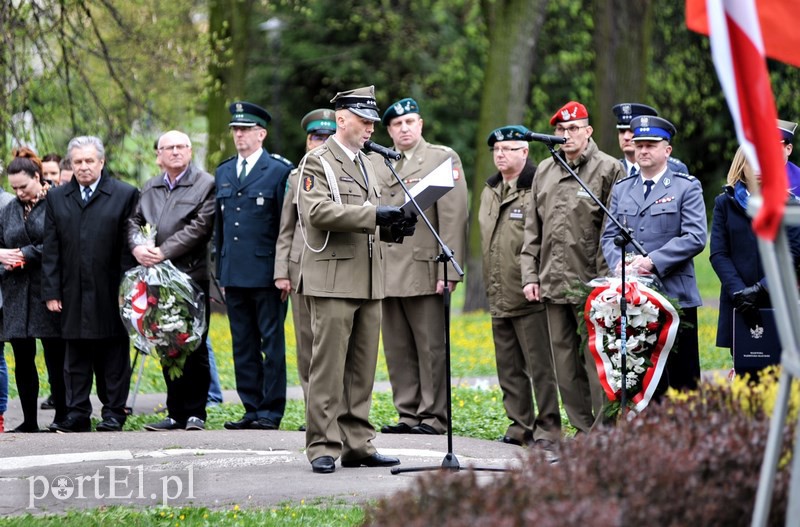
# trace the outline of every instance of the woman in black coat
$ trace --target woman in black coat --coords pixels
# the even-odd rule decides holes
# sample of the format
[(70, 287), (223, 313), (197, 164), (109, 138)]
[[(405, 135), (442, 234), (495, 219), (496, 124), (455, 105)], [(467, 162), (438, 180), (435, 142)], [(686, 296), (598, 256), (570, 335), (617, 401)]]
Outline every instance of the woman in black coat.
[(12, 432), (38, 432), (37, 403), (39, 382), (35, 361), (37, 337), (41, 341), (51, 384), (51, 390), (56, 409), (55, 421), (66, 416), (64, 373), (64, 343), (61, 337), (59, 314), (48, 311), (41, 294), (41, 262), (44, 233), (45, 201), (49, 186), (43, 181), (37, 158), (24, 148), (21, 153), (24, 157), (14, 157), (7, 169), (9, 184), (17, 197), (0, 211), (0, 262), (3, 268), (0, 284), (3, 296), (2, 325), (0, 325), (0, 339), (11, 343), (15, 360), (15, 378), (25, 421)]
[[(751, 219), (746, 213), (747, 202), (751, 193), (759, 185), (759, 179), (747, 163), (741, 147), (736, 153), (727, 176), (727, 184), (720, 195), (715, 199), (710, 240), (710, 261), (721, 282), (720, 301), (716, 345), (723, 348), (732, 348), (733, 334), (733, 313), (734, 307), (747, 316), (753, 314), (759, 309), (770, 305), (765, 276), (759, 252), (757, 240), (751, 225)], [(800, 255), (800, 229), (788, 228), (787, 235), (795, 262)]]

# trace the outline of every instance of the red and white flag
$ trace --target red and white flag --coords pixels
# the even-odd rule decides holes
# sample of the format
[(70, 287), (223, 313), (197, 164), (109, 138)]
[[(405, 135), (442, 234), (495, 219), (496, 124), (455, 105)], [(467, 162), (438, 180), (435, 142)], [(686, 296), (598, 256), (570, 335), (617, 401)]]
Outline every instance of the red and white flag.
[[(761, 174), (763, 205), (753, 223), (754, 232), (763, 239), (774, 240), (783, 217), (787, 194), (787, 178), (780, 145), (780, 136), (776, 126), (777, 114), (765, 58), (765, 51), (760, 24), (759, 11), (767, 5), (778, 4), (781, 0), (760, 1), (757, 9), (755, 0), (706, 0), (707, 12), (703, 13), (698, 0), (687, 0), (687, 26), (691, 29), (709, 34), (714, 64), (736, 126), (737, 137), (752, 167)], [(784, 19), (784, 25), (788, 25), (795, 16)], [(707, 23), (705, 27), (703, 17), (707, 14)], [(796, 48), (793, 52), (796, 57), (799, 52)]]

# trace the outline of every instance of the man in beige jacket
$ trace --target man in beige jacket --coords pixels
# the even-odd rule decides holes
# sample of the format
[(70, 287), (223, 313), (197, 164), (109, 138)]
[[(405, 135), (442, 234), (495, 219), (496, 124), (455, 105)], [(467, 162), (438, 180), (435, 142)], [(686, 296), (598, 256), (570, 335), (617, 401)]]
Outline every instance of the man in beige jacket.
[[(422, 228), (401, 244), (388, 243), (384, 245), (385, 264), (382, 330), (383, 344), (395, 406), (399, 415), (398, 424), (382, 426), (381, 433), (441, 434), (447, 430), (446, 402), (447, 394), (443, 296), (444, 285), (444, 267), (436, 260), (442, 249), (428, 228)], [(407, 187), (412, 188), (433, 170), (450, 158), (455, 187), (424, 212), (444, 242), (453, 252), (457, 262), (464, 262), (468, 205), (467, 186), (459, 156), (451, 148), (427, 143), (422, 135), (423, 124), (418, 103), (409, 97), (396, 102), (387, 109), (382, 120), (397, 150), (403, 155), (395, 164), (395, 169)], [(400, 206), (405, 202), (406, 196), (400, 184), (379, 157), (377, 163), (383, 203)], [(452, 292), (461, 279), (448, 263), (447, 275), (449, 288)]]

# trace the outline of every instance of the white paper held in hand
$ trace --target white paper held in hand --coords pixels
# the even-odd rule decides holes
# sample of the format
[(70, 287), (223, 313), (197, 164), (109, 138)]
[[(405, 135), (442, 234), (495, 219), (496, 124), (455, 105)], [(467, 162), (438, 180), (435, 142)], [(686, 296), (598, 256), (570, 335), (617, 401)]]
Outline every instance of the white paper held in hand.
[[(445, 194), (454, 187), (454, 183), (452, 163), (452, 159), (448, 158), (436, 168), (418, 182), (415, 186), (410, 189), (410, 193), (418, 203), (422, 211), (426, 210)], [(407, 194), (405, 204), (401, 207), (404, 212), (416, 211), (415, 207), (410, 201)]]

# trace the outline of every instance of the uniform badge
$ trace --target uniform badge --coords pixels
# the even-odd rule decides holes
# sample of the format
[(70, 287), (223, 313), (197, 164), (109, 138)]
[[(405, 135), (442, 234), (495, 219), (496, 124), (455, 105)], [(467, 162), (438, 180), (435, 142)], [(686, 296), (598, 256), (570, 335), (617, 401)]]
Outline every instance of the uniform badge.
[(396, 113), (398, 116), (404, 114), (406, 110), (400, 103), (396, 103), (393, 108)]
[(525, 217), (524, 216), (521, 208), (515, 208), (510, 210), (509, 219), (516, 220), (521, 220)]
[[(567, 122), (570, 118), (570, 114), (569, 110), (565, 109), (561, 112), (562, 119)], [(577, 107), (576, 110), (577, 112)]]
[(501, 141), (504, 139), (504, 135), (499, 129), (494, 132), (494, 135), (496, 139), (496, 141)]
[(671, 182), (670, 178), (664, 178), (664, 184), (665, 186), (669, 186)]
[(622, 114), (626, 116), (630, 116), (632, 113), (632, 109), (630, 104), (623, 104), (621, 108), (622, 112)]
[(238, 113), (242, 113), (244, 112), (243, 107), (241, 103), (236, 103), (235, 108), (235, 112)]
[(314, 177), (312, 176), (305, 176), (303, 180), (303, 189), (307, 192), (313, 189), (314, 185)]
[(352, 177), (348, 176), (340, 176), (340, 181), (347, 182), (355, 182), (355, 181)]
[(453, 179), (454, 181), (458, 181), (460, 178), (460, 171), (457, 169), (459, 168), (454, 168), (453, 171)]
[(665, 197), (655, 201), (654, 204), (661, 204), (668, 203), (675, 200), (676, 198), (675, 196), (671, 196), (669, 197)]

